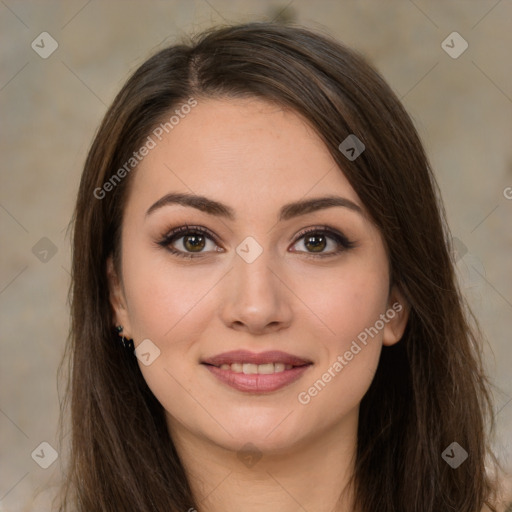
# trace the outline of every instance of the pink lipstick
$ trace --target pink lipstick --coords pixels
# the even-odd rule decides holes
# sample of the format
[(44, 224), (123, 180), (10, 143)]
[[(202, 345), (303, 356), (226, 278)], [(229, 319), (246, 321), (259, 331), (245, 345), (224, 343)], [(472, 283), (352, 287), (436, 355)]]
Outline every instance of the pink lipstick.
[(282, 388), (298, 379), (313, 364), (310, 360), (279, 351), (270, 351), (259, 353), (255, 353), (244, 350), (238, 350), (224, 353), (200, 361), (213, 375), (226, 384), (240, 391), (252, 393), (263, 393), (275, 391)]

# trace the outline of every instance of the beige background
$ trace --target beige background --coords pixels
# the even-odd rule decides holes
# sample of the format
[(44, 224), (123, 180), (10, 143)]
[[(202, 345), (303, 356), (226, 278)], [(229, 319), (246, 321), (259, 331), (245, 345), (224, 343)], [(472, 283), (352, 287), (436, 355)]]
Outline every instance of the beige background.
[[(0, 399), (0, 511), (42, 510), (52, 481), (58, 481), (60, 457), (49, 469), (39, 468), (30, 455), (44, 441), (57, 448), (58, 399), (55, 374), (68, 330), (67, 290), (69, 283), (70, 253), (66, 232), (86, 151), (104, 112), (130, 72), (156, 50), (174, 42), (180, 36), (220, 23), (270, 19), (278, 15), (328, 33), (368, 55), (403, 101), (419, 129), (442, 190), (452, 232), (461, 251), (458, 267), (463, 286), (488, 338), (487, 364), (497, 388), (495, 413), (498, 424), (496, 451), (505, 465), (512, 470), (512, 353), (510, 332), (512, 312), (511, 231), (512, 199), (505, 198), (507, 187), (512, 187), (512, 66), (512, 3), (508, 0), (428, 1), (424, 0), (308, 1), (236, 1), (220, 0), (126, 2), (77, 0), (56, 2), (0, 1), (0, 42), (2, 63), (0, 72), (1, 154), (0, 226), (1, 232), (0, 305), (1, 316)], [(59, 43), (56, 51), (44, 60), (30, 46), (40, 33), (47, 32)], [(455, 30), (468, 42), (469, 48), (455, 60), (440, 45)], [(36, 489), (46, 490), (36, 506), (29, 506), (29, 498)]]

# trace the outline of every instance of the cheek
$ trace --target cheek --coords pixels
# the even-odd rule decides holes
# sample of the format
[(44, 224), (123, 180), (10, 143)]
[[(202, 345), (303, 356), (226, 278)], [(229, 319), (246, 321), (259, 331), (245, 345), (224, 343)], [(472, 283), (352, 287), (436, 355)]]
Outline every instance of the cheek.
[(374, 293), (348, 293), (344, 296), (339, 296), (338, 307), (329, 309), (330, 317), (326, 311), (327, 321), (334, 334), (321, 340), (321, 358), (311, 374), (304, 382), (296, 397), (297, 402), (313, 423), (320, 421), (324, 424), (330, 424), (338, 421), (350, 412), (356, 409), (370, 386), (377, 368), (382, 346), (382, 331), (374, 327), (382, 312), (385, 295), (376, 293), (376, 288), (368, 287)]
[(321, 349), (321, 359), (315, 371), (304, 385), (298, 398), (299, 403), (307, 406), (310, 412), (317, 410), (323, 415), (337, 417), (357, 406), (370, 385), (377, 367), (381, 351), (383, 331), (380, 315), (385, 313), (388, 297), (389, 283), (385, 265), (380, 264), (381, 260), (376, 253), (374, 260), (360, 260), (338, 272), (334, 272), (330, 279), (320, 284), (315, 294), (309, 295), (311, 308), (328, 328), (329, 335), (319, 338)]
[(206, 303), (203, 299), (216, 283), (211, 271), (204, 268), (182, 266), (170, 263), (170, 258), (163, 250), (155, 252), (141, 251), (126, 258), (123, 270), (125, 276), (125, 289), (133, 335), (134, 339), (152, 338), (161, 342), (171, 336), (171, 332), (185, 319), (190, 315), (197, 317), (199, 312), (203, 311)]
[(385, 310), (388, 298), (389, 280), (384, 266), (380, 265), (377, 259), (372, 263), (361, 260), (356, 260), (320, 279), (313, 278), (303, 283), (304, 289), (315, 290), (307, 294), (307, 303), (313, 313), (317, 315), (329, 329), (329, 346), (341, 350), (362, 331), (373, 324)]
[[(218, 278), (212, 275), (211, 269), (181, 266), (170, 262), (170, 257), (163, 251), (133, 251), (124, 261), (125, 290), (133, 336), (136, 347), (143, 339), (149, 339), (158, 347), (159, 355), (147, 366), (139, 360), (139, 367), (147, 384), (160, 403), (177, 418), (181, 418), (183, 411), (193, 411), (197, 404), (184, 389), (194, 389), (196, 375), (194, 371), (197, 364), (196, 342), (208, 324), (212, 322), (212, 313), (211, 293)], [(183, 420), (186, 424), (189, 413), (185, 412)]]

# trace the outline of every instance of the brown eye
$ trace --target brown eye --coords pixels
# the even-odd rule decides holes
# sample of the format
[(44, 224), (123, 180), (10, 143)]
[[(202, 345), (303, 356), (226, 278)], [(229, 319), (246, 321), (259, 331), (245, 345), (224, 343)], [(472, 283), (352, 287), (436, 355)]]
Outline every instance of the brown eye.
[(186, 250), (193, 252), (200, 252), (205, 246), (205, 237), (202, 235), (193, 234), (195, 235), (189, 235), (183, 236), (183, 245)]
[(295, 249), (294, 252), (302, 252), (313, 256), (326, 257), (335, 255), (356, 246), (354, 242), (347, 239), (343, 234), (332, 228), (325, 226), (326, 227), (311, 228), (302, 232), (299, 236), (294, 245), (301, 243), (306, 250), (301, 250)]
[(221, 250), (218, 246), (214, 236), (208, 229), (198, 226), (194, 227), (190, 226), (182, 226), (173, 230), (161, 239), (158, 244), (165, 248), (175, 255), (187, 258), (199, 257), (211, 252), (220, 252)]
[(313, 252), (320, 252), (324, 250), (327, 244), (325, 235), (307, 235), (304, 240), (304, 245)]

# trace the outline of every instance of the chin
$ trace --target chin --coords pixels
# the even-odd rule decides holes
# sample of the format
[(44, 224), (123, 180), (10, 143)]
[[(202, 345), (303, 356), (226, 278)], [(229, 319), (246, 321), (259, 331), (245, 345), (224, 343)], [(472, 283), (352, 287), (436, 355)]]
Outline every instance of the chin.
[[(283, 408), (273, 414), (267, 413), (264, 418), (255, 419), (253, 410), (253, 417), (249, 416), (243, 420), (238, 417), (232, 421), (226, 421), (228, 433), (221, 429), (216, 429), (217, 436), (211, 430), (207, 432), (203, 431), (203, 436), (207, 437), (214, 443), (228, 450), (238, 452), (248, 445), (254, 446), (263, 453), (277, 453), (288, 451), (299, 445), (306, 438), (308, 433), (305, 429), (304, 421), (296, 421), (300, 418), (293, 418), (295, 412), (283, 414)], [(223, 417), (228, 420), (228, 416)]]

